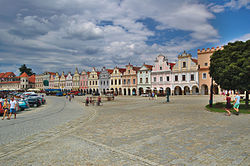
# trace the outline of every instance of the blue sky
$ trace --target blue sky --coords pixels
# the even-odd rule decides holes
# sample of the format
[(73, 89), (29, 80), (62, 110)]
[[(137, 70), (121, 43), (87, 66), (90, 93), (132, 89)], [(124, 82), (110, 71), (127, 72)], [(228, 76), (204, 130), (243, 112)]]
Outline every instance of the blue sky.
[(250, 0), (228, 0), (220, 1), (214, 0), (210, 1), (206, 0), (147, 0), (143, 1), (135, 0), (124, 0), (120, 1), (112, 0), (73, 0), (69, 1), (61, 0), (7, 0), (2, 0), (0, 4), (0, 72), (12, 71), (18, 74), (18, 67), (24, 63), (38, 73), (45, 71), (56, 71), (63, 72), (73, 71), (76, 66), (81, 70), (84, 69), (89, 70), (93, 67), (101, 68), (103, 66), (110, 68), (117, 66), (123, 66), (129, 63), (139, 66), (145, 63), (152, 64), (156, 56), (161, 53), (165, 55), (173, 63), (179, 54), (185, 50), (197, 58), (197, 49), (207, 48), (221, 46), (233, 41), (240, 40), (247, 41), (250, 37)]

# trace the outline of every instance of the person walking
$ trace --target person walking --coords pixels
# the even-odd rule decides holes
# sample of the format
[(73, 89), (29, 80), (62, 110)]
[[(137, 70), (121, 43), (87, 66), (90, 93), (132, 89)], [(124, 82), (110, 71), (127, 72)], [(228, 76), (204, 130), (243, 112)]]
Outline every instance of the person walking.
[(69, 100), (71, 103), (71, 95), (69, 95)]
[(152, 92), (152, 101), (154, 98), (155, 94), (156, 93)]
[(86, 98), (85, 106), (88, 106), (89, 104), (89, 97)]
[(226, 116), (230, 116), (231, 114), (230, 110), (231, 108), (231, 97), (229, 96), (229, 92), (226, 96), (227, 96), (225, 100), (226, 100), (226, 105), (225, 109), (227, 112)]
[(6, 119), (10, 120), (12, 115), (13, 113), (14, 115), (14, 119), (16, 119), (16, 111), (17, 103), (15, 99), (13, 98), (15, 97), (12, 97), (10, 102), (9, 107), (10, 113), (8, 118)]
[(239, 112), (240, 100), (239, 92), (236, 92), (236, 95), (234, 99), (235, 101), (234, 102), (234, 106), (233, 107), (236, 112), (236, 113), (234, 114), (239, 115)]
[(9, 106), (9, 103), (7, 99), (8, 98), (5, 98), (3, 103), (3, 107), (2, 107), (4, 111), (4, 113), (2, 119), (3, 120), (5, 119), (6, 113), (8, 118), (8, 114), (9, 108), (8, 110)]

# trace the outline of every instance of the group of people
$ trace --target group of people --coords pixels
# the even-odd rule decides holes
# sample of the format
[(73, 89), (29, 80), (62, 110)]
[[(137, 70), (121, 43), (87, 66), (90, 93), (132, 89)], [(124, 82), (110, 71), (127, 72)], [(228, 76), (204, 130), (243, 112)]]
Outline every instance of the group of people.
[[(233, 108), (236, 112), (236, 113), (234, 114), (239, 115), (240, 98), (239, 94), (240, 93), (236, 92), (236, 95), (234, 99)], [(231, 115), (231, 111), (230, 111), (232, 107), (231, 102), (231, 96), (230, 98), (229, 93), (227, 93), (226, 96), (225, 101), (226, 99), (226, 105), (225, 109), (227, 112), (226, 116), (230, 116)]]
[(17, 101), (13, 98), (15, 97), (11, 97), (10, 101), (9, 102), (7, 98), (5, 98), (2, 106), (2, 107), (4, 111), (4, 113), (2, 119), (3, 120), (4, 120), (6, 115), (7, 115), (7, 119), (10, 120), (13, 113), (14, 115), (14, 119), (16, 119), (16, 113), (17, 105)]
[(66, 94), (66, 100), (67, 98), (70, 102), (74, 97), (74, 95), (72, 94)]
[[(86, 97), (85, 105), (88, 106), (90, 104), (94, 105), (94, 99), (91, 97)], [(101, 96), (98, 96), (97, 102), (97, 106), (100, 106), (101, 102)]]

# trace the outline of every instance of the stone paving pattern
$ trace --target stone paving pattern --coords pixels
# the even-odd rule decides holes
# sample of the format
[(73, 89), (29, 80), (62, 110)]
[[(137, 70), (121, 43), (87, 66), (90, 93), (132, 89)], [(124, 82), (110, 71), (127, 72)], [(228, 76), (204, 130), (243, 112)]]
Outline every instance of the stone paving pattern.
[[(221, 113), (213, 113), (204, 110), (204, 106), (208, 103), (208, 96), (173, 96), (170, 103), (164, 103), (165, 98), (159, 98), (155, 100), (139, 97), (118, 97), (115, 101), (105, 102), (103, 106), (97, 107), (92, 106), (83, 108), (88, 115), (81, 116), (77, 119), (55, 129), (50, 131), (51, 135), (40, 140), (28, 149), (24, 142), (20, 143), (18, 147), (25, 150), (13, 151), (18, 144), (12, 143), (13, 150), (9, 155), (0, 157), (0, 161), (1, 165), (113, 165), (117, 166), (124, 165), (126, 166), (135, 165), (215, 165), (223, 166), (234, 165), (248, 166), (250, 162), (249, 156), (250, 152), (250, 129), (249, 124), (250, 116), (246, 114), (235, 115), (228, 117)], [(216, 95), (215, 101), (220, 101), (223, 99)], [(33, 140), (38, 140), (39, 134), (33, 138)], [(25, 143), (27, 144), (32, 142), (32, 138)], [(78, 102), (82, 101), (82, 97), (78, 97)], [(46, 135), (45, 131), (39, 135)], [(9, 153), (7, 148), (4, 153)]]

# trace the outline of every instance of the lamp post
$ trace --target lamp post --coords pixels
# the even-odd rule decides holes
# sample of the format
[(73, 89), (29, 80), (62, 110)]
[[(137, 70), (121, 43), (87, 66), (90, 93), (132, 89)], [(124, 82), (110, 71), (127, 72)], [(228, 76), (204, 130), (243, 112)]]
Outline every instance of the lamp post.
[(212, 107), (213, 103), (213, 77), (211, 80), (210, 94), (209, 106)]

